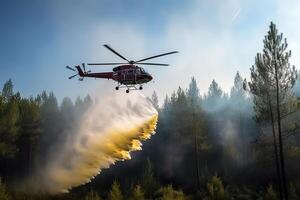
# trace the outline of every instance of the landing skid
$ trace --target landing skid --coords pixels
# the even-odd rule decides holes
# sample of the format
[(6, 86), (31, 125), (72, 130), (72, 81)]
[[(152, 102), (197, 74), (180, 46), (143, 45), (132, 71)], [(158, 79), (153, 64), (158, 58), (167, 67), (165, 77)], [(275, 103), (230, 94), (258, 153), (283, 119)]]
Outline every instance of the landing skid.
[(129, 91), (134, 90), (142, 90), (143, 88), (141, 84), (138, 88), (137, 85), (127, 85), (119, 84), (114, 88), (117, 90), (121, 89), (122, 88), (126, 88), (126, 93), (129, 93)]

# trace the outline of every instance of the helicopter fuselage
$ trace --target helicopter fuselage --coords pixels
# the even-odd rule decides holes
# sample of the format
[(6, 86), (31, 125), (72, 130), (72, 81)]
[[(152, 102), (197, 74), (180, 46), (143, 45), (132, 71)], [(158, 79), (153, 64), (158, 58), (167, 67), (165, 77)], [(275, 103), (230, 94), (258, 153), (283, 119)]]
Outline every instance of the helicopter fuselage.
[(147, 83), (153, 79), (151, 75), (142, 68), (134, 65), (123, 65), (113, 68), (113, 70), (112, 79), (124, 85), (131, 85)]
[(80, 76), (83, 78), (84, 77), (91, 77), (98, 78), (111, 79), (117, 82), (122, 85), (133, 85), (146, 83), (152, 80), (153, 79), (151, 75), (142, 68), (135, 65), (123, 65), (113, 68), (113, 72), (107, 72), (95, 73), (83, 72), (80, 67), (81, 66), (76, 66)]

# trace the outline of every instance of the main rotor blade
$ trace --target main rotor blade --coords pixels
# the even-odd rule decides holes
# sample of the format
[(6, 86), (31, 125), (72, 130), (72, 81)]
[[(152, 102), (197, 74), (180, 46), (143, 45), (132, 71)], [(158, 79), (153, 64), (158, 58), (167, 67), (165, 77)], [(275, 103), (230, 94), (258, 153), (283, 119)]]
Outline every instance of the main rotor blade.
[(171, 52), (166, 53), (162, 54), (161, 54), (154, 56), (149, 57), (144, 59), (138, 60), (140, 61), (135, 61), (135, 63), (136, 63), (147, 60), (159, 57), (168, 55), (176, 53), (178, 53), (178, 51), (173, 51)]
[(76, 70), (68, 66), (65, 67), (68, 69), (73, 71), (77, 71)]
[(88, 65), (120, 65), (127, 64), (129, 63), (88, 63)]
[(169, 64), (155, 63), (137, 63), (135, 64), (142, 65), (149, 65), (162, 66), (169, 66)]
[(79, 74), (75, 74), (75, 75), (69, 77), (69, 79), (71, 79), (78, 75)]
[(84, 72), (86, 72), (85, 65), (83, 62), (82, 65)]
[(129, 60), (128, 60), (123, 56), (110, 47), (109, 45), (105, 44), (106, 45), (102, 45), (105, 47), (120, 57), (124, 60), (128, 61), (129, 63)]

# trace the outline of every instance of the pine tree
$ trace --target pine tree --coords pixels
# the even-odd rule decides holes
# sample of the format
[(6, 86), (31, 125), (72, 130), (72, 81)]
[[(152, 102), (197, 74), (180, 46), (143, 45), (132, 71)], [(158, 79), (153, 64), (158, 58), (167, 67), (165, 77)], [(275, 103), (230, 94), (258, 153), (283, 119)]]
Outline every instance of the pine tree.
[(297, 79), (295, 85), (294, 92), (295, 90), (295, 94), (299, 99), (300, 97), (300, 72), (298, 72)]
[(297, 189), (296, 189), (294, 184), (290, 183), (289, 191), (289, 195), (290, 199), (295, 200), (299, 200), (300, 198), (297, 193)]
[(250, 91), (253, 95), (254, 110), (256, 114), (255, 118), (258, 123), (263, 124), (267, 122), (271, 122), (273, 141), (274, 151), (276, 167), (277, 175), (278, 187), (280, 191), (280, 196), (282, 196), (282, 188), (281, 184), (282, 184), (281, 176), (279, 159), (279, 155), (276, 135), (275, 130), (274, 103), (272, 102), (273, 90), (271, 87), (272, 80), (270, 76), (269, 72), (266, 67), (262, 63), (262, 58), (261, 54), (257, 54), (255, 61), (255, 66), (252, 66), (251, 71), (251, 81), (249, 84)]
[(213, 111), (217, 108), (215, 107), (219, 107), (223, 97), (224, 97), (224, 93), (218, 84), (215, 80), (213, 80), (209, 87), (208, 93), (206, 95), (204, 99), (204, 106), (206, 110), (211, 111)]
[(221, 98), (223, 94), (223, 92), (221, 88), (219, 87), (218, 83), (214, 80), (213, 80), (209, 87), (208, 96), (207, 94), (208, 98), (214, 99)]
[(84, 99), (83, 101), (85, 110), (89, 108), (93, 103), (93, 101), (90, 95), (87, 95)]
[(230, 97), (231, 101), (235, 101), (236, 104), (236, 101), (240, 101), (245, 99), (246, 97), (246, 93), (243, 86), (244, 86), (244, 81), (242, 77), (239, 72), (237, 72), (234, 79), (234, 85), (231, 89), (230, 93)]
[(196, 177), (195, 175), (198, 190), (200, 187), (200, 177), (199, 160), (198, 162), (199, 156), (199, 138), (202, 122), (202, 117), (200, 112), (200, 103), (199, 90), (196, 81), (194, 77), (192, 77), (187, 93), (187, 94), (189, 101), (189, 112), (190, 116), (191, 128), (191, 132), (194, 138), (194, 151), (195, 159)]
[(82, 114), (83, 113), (85, 113), (84, 103), (82, 99), (79, 97), (76, 98), (73, 108), (74, 107), (73, 111), (74, 113), (73, 112), (75, 119), (76, 120), (81, 120)]
[(109, 193), (108, 199), (111, 200), (123, 200), (123, 196), (121, 191), (119, 183), (115, 180), (112, 185), (111, 189)]
[(18, 148), (16, 142), (19, 136), (19, 111), (18, 104), (19, 98), (20, 97), (16, 96), (15, 97), (11, 97), (9, 101), (7, 101), (3, 98), (1, 96), (0, 101), (0, 134), (1, 138), (0, 143), (0, 157), (5, 158), (11, 158), (15, 157), (16, 153), (18, 152)]
[(207, 200), (223, 200), (227, 199), (227, 195), (223, 185), (222, 181), (219, 177), (215, 176), (213, 176), (209, 182), (207, 184), (207, 194), (204, 199)]
[(154, 91), (151, 97), (151, 99), (152, 103), (156, 110), (160, 109), (159, 108), (158, 101), (158, 97), (155, 91)]
[(85, 197), (84, 200), (101, 200), (101, 198), (98, 194), (98, 193), (93, 191), (92, 189), (89, 193), (88, 191), (88, 193)]
[[(39, 94), (36, 100), (38, 102), (39, 102), (41, 117), (41, 127), (43, 132), (43, 136), (38, 145), (40, 154), (38, 155), (47, 155), (48, 151), (50, 150), (49, 145), (46, 145), (50, 143), (48, 142), (50, 141), (54, 143), (56, 142), (60, 139), (62, 131), (63, 124), (62, 122), (62, 118), (59, 109), (57, 100), (55, 96), (52, 92), (48, 94), (47, 94), (44, 90), (40, 96)], [(40, 156), (41, 162), (46, 161), (47, 157), (45, 156)]]
[(142, 177), (141, 184), (143, 191), (145, 191), (145, 193), (146, 197), (150, 197), (155, 193), (158, 188), (158, 184), (155, 178), (153, 167), (153, 166), (149, 158), (148, 158), (146, 162), (146, 163)]
[(251, 109), (252, 104), (251, 106), (250, 98), (248, 98), (246, 91), (244, 88), (244, 85), (247, 84), (240, 74), (238, 70), (234, 78), (234, 84), (230, 92), (230, 97), (229, 101), (230, 111), (231, 117), (235, 124), (235, 126), (239, 132), (238, 133), (238, 137), (235, 137), (235, 139), (240, 141), (234, 141), (239, 144), (240, 152), (241, 157), (238, 157), (242, 159), (240, 159), (243, 163), (247, 163), (249, 161), (247, 153), (248, 145), (247, 146), (248, 142), (249, 139), (247, 133), (248, 132), (244, 127), (248, 122), (249, 124), (249, 112)]
[(19, 148), (20, 148), (19, 157), (23, 159), (24, 161), (22, 162), (27, 168), (29, 171), (31, 168), (31, 164), (33, 160), (34, 153), (36, 149), (37, 143), (42, 133), (41, 120), (41, 116), (40, 109), (38, 103), (32, 98), (28, 99), (23, 99), (19, 101), (19, 112), (20, 117), (19, 122), (20, 128), (19, 132), (20, 136), (18, 144)]
[(199, 88), (198, 88), (196, 80), (193, 76), (189, 85), (189, 87), (187, 92), (187, 96), (194, 101), (197, 106), (200, 100)]
[(131, 200), (143, 200), (145, 199), (144, 192), (141, 187), (140, 185), (137, 185), (133, 188), (132, 193), (130, 199)]
[(12, 200), (12, 198), (8, 193), (5, 185), (2, 181), (0, 177), (0, 199), (3, 200)]
[[(296, 81), (297, 73), (294, 66), (292, 68), (289, 62), (289, 58), (291, 57), (291, 51), (287, 51), (287, 42), (285, 38), (283, 42), (282, 33), (279, 36), (275, 24), (271, 22), (270, 29), (265, 37), (264, 44), (263, 54), (258, 53), (255, 60), (255, 64), (251, 69), (251, 81), (249, 85), (251, 93), (254, 94), (254, 109), (256, 113), (256, 118), (261, 121), (270, 121), (272, 126), (274, 149), (277, 162), (278, 175), (279, 183), (282, 183), (283, 195), (284, 199), (288, 199), (288, 194), (284, 160), (282, 136), (281, 119), (282, 114), (286, 111), (287, 102), (292, 94), (292, 89)], [(279, 149), (277, 150), (277, 144), (275, 132), (275, 123), (277, 123), (277, 127), (279, 144)], [(279, 157), (276, 155), (278, 150)], [(280, 176), (282, 177), (282, 181), (280, 181)], [(281, 188), (280, 184), (278, 188)]]
[(173, 189), (172, 185), (167, 185), (169, 186), (160, 188), (159, 192), (161, 196), (161, 197), (157, 199), (161, 200), (183, 200), (185, 199), (184, 194), (181, 190), (178, 191)]
[(168, 114), (168, 113), (170, 109), (170, 100), (167, 94), (164, 100), (163, 107), (162, 115), (163, 114)]
[(60, 107), (60, 111), (62, 118), (62, 122), (65, 128), (65, 129), (69, 129), (73, 128), (75, 119), (75, 111), (73, 103), (71, 99), (69, 98), (64, 98), (62, 102)]
[(274, 190), (273, 189), (272, 185), (269, 185), (267, 189), (267, 191), (264, 197), (264, 200), (278, 200), (277, 196)]
[(2, 90), (2, 94), (1, 94), (7, 101), (10, 100), (10, 99), (13, 95), (13, 84), (11, 79), (7, 80), (9, 81), (6, 81), (4, 85)]

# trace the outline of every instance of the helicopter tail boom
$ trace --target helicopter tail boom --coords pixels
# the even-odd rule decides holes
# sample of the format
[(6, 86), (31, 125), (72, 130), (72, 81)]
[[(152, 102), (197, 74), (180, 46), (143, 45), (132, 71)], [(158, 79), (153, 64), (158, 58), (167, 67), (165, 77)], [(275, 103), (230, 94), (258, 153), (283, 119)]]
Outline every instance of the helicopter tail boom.
[(86, 77), (98, 78), (111, 79), (113, 78), (113, 73), (111, 72), (104, 72), (100, 73), (91, 73), (83, 75)]

